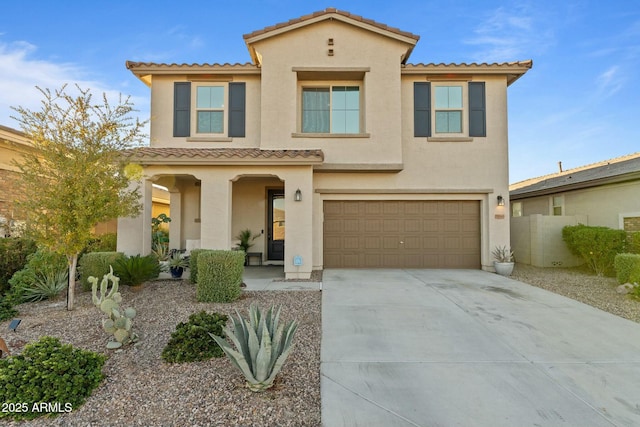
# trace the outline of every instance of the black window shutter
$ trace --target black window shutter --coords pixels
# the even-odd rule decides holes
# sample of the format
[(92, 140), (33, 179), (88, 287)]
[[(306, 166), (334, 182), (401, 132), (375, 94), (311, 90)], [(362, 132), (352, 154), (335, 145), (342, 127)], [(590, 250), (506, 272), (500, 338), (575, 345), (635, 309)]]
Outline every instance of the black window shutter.
[(469, 94), (469, 136), (476, 137), (486, 137), (486, 113), (485, 90), (485, 82), (469, 82), (468, 86)]
[(229, 83), (229, 109), (228, 122), (229, 120), (228, 133), (228, 137), (245, 137), (245, 126), (246, 104), (246, 83)]
[(191, 82), (174, 82), (174, 122), (173, 137), (186, 137), (190, 136), (190, 117), (191, 95)]
[(414, 137), (426, 137), (431, 136), (431, 119), (430, 82), (414, 82)]

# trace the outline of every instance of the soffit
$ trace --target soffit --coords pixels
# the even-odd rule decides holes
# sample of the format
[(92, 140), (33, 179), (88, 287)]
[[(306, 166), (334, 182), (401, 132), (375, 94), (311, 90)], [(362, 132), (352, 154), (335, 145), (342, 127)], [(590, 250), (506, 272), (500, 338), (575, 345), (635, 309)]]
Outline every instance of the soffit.
[(272, 164), (312, 165), (323, 163), (324, 155), (321, 150), (267, 150), (256, 148), (182, 148), (140, 147), (123, 151), (123, 155), (131, 161), (143, 164), (170, 164), (203, 165), (246, 164), (255, 164), (259, 165)]
[(499, 63), (461, 63), (457, 64), (451, 63), (447, 64), (441, 63), (437, 64), (433, 63), (425, 64), (409, 64), (403, 65), (401, 72), (404, 75), (423, 75), (431, 77), (451, 78), (463, 75), (503, 75), (507, 76), (507, 84), (510, 85), (532, 68), (533, 60), (526, 60), (524, 61), (519, 61)]
[(184, 63), (180, 64), (174, 63), (168, 64), (164, 63), (140, 62), (126, 61), (126, 67), (149, 87), (151, 86), (151, 77), (154, 75), (177, 75), (196, 76), (203, 79), (210, 78), (232, 78), (233, 75), (258, 75), (261, 73), (260, 68), (255, 65), (249, 63), (239, 64), (241, 63), (231, 64), (227, 63), (223, 64), (216, 63), (212, 64), (198, 64), (194, 63), (190, 64)]

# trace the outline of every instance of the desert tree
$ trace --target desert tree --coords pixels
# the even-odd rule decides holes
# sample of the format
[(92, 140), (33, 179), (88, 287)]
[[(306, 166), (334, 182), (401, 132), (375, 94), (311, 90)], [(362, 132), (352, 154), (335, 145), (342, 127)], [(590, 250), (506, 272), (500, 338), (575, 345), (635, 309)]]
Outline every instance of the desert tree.
[(134, 116), (134, 107), (129, 98), (120, 96), (117, 104), (110, 104), (105, 93), (96, 103), (89, 89), (83, 89), (76, 85), (72, 93), (66, 85), (56, 90), (37, 88), (43, 96), (39, 111), (20, 107), (12, 107), (19, 114), (14, 117), (20, 124), (22, 130), (36, 148), (15, 163), (21, 173), (18, 181), (20, 198), (17, 203), (26, 215), (27, 221), (26, 233), (40, 245), (67, 257), (69, 269), (69, 280), (67, 296), (67, 309), (73, 309), (77, 258), (88, 242), (96, 224), (123, 216), (134, 216), (140, 212), (139, 187), (134, 184), (141, 176), (130, 173), (140, 169), (128, 166), (121, 155), (122, 150), (142, 144), (144, 124)]

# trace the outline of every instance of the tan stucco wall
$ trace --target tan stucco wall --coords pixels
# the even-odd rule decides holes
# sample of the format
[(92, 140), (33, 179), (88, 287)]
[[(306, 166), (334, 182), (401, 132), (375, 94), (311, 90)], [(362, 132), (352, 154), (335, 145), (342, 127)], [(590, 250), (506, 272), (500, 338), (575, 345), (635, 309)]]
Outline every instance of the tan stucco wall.
[[(260, 125), (261, 121), (260, 112), (261, 103), (260, 94), (260, 76), (246, 75), (232, 77), (228, 76), (194, 79), (190, 80), (184, 75), (162, 75), (153, 77), (151, 92), (151, 110), (150, 145), (158, 147), (220, 148), (228, 148), (231, 141), (234, 147), (258, 147), (260, 143)], [(192, 106), (195, 101), (194, 91), (196, 85), (202, 82), (212, 82), (227, 85), (229, 81), (246, 82), (246, 137), (242, 138), (236, 137), (231, 139), (225, 138), (201, 140), (195, 133), (188, 138), (173, 138), (174, 82), (185, 82), (192, 81)], [(191, 120), (195, 121), (195, 116), (192, 109)], [(227, 129), (227, 124), (225, 120), (225, 133)]]
[[(466, 75), (456, 82), (485, 81), (487, 137), (437, 141), (413, 137), (413, 83), (427, 81), (427, 75), (402, 74), (401, 59), (413, 45), (409, 42), (386, 36), (335, 20), (327, 20), (251, 43), (261, 60), (260, 75), (227, 76), (227, 80), (247, 82), (246, 138), (206, 140), (172, 137), (174, 81), (189, 81), (186, 75), (156, 75), (152, 77), (151, 116), (151, 145), (158, 147), (222, 148), (259, 147), (265, 149), (322, 149), (325, 157), (324, 165), (354, 170), (373, 169), (370, 165), (390, 167), (394, 172), (372, 173), (312, 172), (312, 166), (148, 166), (145, 171), (148, 177), (188, 175), (201, 182), (201, 187), (180, 187), (178, 201), (182, 227), (179, 233), (183, 248), (186, 239), (202, 239), (202, 247), (231, 248), (234, 244), (233, 237), (242, 227), (262, 230), (265, 226), (266, 181), (254, 187), (246, 176), (283, 180), (287, 199), (287, 225), (285, 269), (290, 277), (322, 266), (323, 200), (480, 200), (482, 240), (481, 261), (484, 269), (492, 269), (491, 251), (495, 246), (509, 245), (507, 83), (506, 77), (497, 75)], [(354, 136), (333, 136), (311, 137), (300, 134), (301, 86), (338, 83), (333, 80), (310, 80), (322, 74), (301, 76), (295, 70), (337, 70), (348, 73), (340, 83), (347, 84), (360, 72), (362, 123), (361, 134)], [(291, 267), (293, 255), (303, 256), (303, 268), (299, 271)], [(303, 203), (292, 203), (293, 192), (299, 187), (303, 193)], [(502, 195), (508, 203), (505, 207), (497, 207), (497, 195)], [(266, 245), (262, 236), (255, 245)], [(326, 53), (333, 48), (333, 57)]]
[[(564, 215), (568, 216), (577, 215), (584, 215), (587, 219), (587, 225), (609, 227), (615, 229), (622, 229), (621, 216), (640, 212), (640, 180), (623, 183), (606, 185), (585, 189), (571, 191), (557, 194), (564, 196)], [(535, 198), (523, 199), (523, 215), (529, 215), (536, 214), (549, 215), (552, 196), (540, 196)]]
[(26, 151), (30, 149), (30, 144), (21, 132), (5, 127), (0, 127), (0, 215), (6, 219), (24, 219), (20, 212), (16, 208), (14, 203), (18, 196), (15, 181), (18, 177), (18, 169), (13, 162), (19, 162)]
[[(401, 161), (401, 120), (400, 59), (408, 45), (371, 32), (361, 30), (339, 21), (325, 21), (256, 43), (255, 47), (262, 57), (262, 121), (261, 126), (262, 148), (321, 148), (325, 154), (325, 163), (397, 163)], [(300, 131), (299, 104), (301, 85), (328, 84), (320, 81), (298, 81), (298, 76), (292, 67), (339, 68), (368, 68), (364, 78), (362, 92), (364, 115), (364, 128), (362, 132), (370, 136), (362, 138), (323, 138), (291, 137)], [(327, 40), (332, 37), (335, 45), (327, 46)], [(334, 56), (327, 56), (328, 48), (333, 48)]]

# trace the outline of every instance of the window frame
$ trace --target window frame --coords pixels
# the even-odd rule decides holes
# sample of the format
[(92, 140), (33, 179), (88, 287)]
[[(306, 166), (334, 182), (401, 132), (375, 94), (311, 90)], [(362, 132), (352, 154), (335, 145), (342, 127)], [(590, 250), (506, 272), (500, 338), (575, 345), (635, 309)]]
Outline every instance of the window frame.
[(522, 217), (523, 215), (523, 203), (520, 201), (513, 201), (515, 202), (511, 202), (511, 206), (512, 210), (511, 215), (513, 217)]
[[(565, 208), (565, 200), (564, 195), (551, 195), (550, 198), (550, 215), (553, 216), (564, 216)], [(556, 209), (560, 209), (559, 210), (560, 213), (556, 213)], [(559, 203), (560, 204), (556, 204), (556, 199)]]
[[(195, 138), (218, 137), (227, 137), (229, 131), (228, 127), (229, 113), (229, 86), (228, 82), (197, 82), (193, 81), (192, 86), (191, 106), (193, 113), (190, 118), (191, 122), (190, 125), (192, 130), (192, 134)], [(198, 88), (202, 87), (223, 87), (223, 103), (222, 108), (198, 108)], [(223, 111), (223, 116), (222, 121), (223, 131), (219, 133), (215, 132), (198, 132), (198, 113), (201, 111)]]
[[(333, 137), (358, 137), (365, 136), (364, 89), (364, 85), (362, 80), (346, 80), (324, 81), (313, 81), (306, 80), (298, 82), (297, 132), (293, 136), (308, 137), (318, 136)], [(333, 132), (334, 125), (333, 120), (334, 109), (333, 108), (333, 89), (342, 87), (344, 88), (353, 87), (358, 87), (358, 123), (359, 127), (358, 132), (351, 133)], [(303, 132), (304, 109), (303, 98), (305, 89), (328, 89), (329, 93), (329, 132)]]
[[(433, 124), (432, 138), (447, 138), (452, 137), (454, 138), (469, 137), (469, 118), (468, 81), (431, 81), (431, 120)], [(437, 88), (442, 88), (443, 87), (459, 87), (461, 90), (461, 108), (437, 108), (437, 96), (436, 98)], [(460, 111), (461, 118), (460, 122), (461, 130), (460, 132), (438, 132), (437, 113), (440, 111), (447, 112), (456, 111)]]

